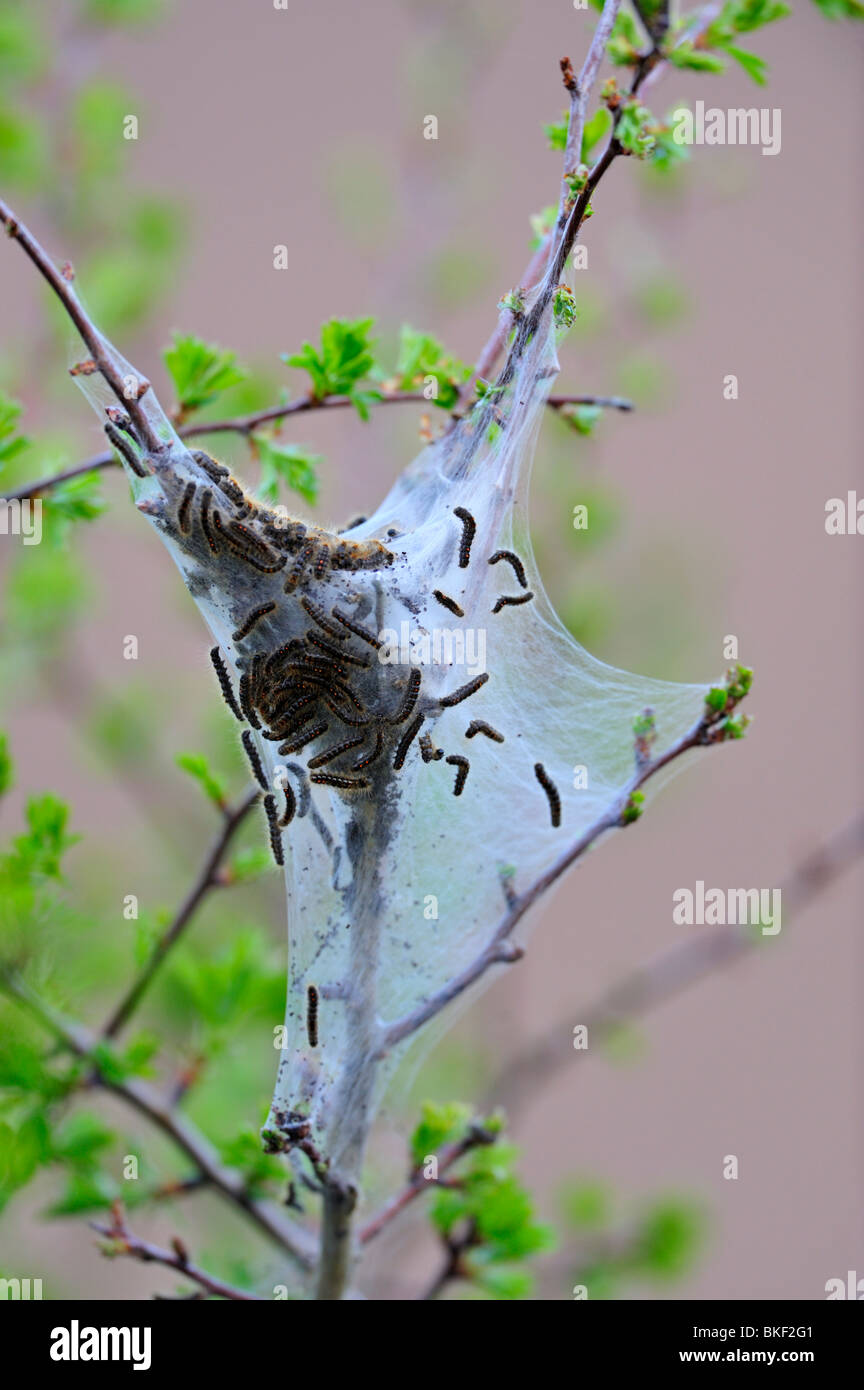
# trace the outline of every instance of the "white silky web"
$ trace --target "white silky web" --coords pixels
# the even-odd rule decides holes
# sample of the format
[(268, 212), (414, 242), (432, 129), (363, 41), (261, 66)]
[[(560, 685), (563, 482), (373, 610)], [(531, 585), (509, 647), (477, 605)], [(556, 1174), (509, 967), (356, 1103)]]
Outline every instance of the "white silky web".
[[(415, 737), (399, 770), (393, 770), (395, 745), (410, 723), (385, 726), (387, 773), (366, 796), (308, 782), (308, 760), (337, 733), (280, 759), (274, 742), (254, 735), (269, 778), (278, 790), (287, 777), (298, 798), (298, 812), (284, 834), (289, 938), (285, 1037), (267, 1130), (271, 1142), (288, 1139), (298, 1123), (309, 1122), (314, 1140), (338, 1173), (357, 1175), (369, 1118), (405, 1045), (376, 1061), (385, 1032), (459, 977), (486, 946), (507, 909), (503, 879), (517, 895), (527, 891), (618, 798), (634, 772), (633, 719), (648, 706), (655, 712), (658, 755), (694, 724), (702, 708), (706, 688), (635, 677), (594, 659), (566, 632), (547, 599), (530, 549), (528, 486), (536, 434), (557, 362), (550, 311), (518, 360), (507, 388), (418, 456), (375, 513), (349, 537), (380, 539), (397, 557), (388, 570), (329, 574), (309, 583), (305, 593), (326, 613), (338, 607), (386, 643), (380, 654), (354, 635), (344, 639), (344, 649), (374, 662), (364, 698), (377, 719), (394, 715), (416, 664), (422, 673), (419, 709), (434, 746), (471, 763), (461, 796), (454, 795), (457, 768), (443, 758), (424, 763)], [(280, 607), (266, 628), (271, 647), (311, 628), (298, 595), (283, 596), (282, 582), (191, 550), (170, 524), (179, 491), (201, 472), (149, 394), (143, 398), (156, 429), (175, 440), (154, 484), (131, 479), (140, 506), (153, 517), (236, 678), (249, 649), (230, 638), (245, 612), (273, 597)], [(526, 593), (509, 561), (488, 562), (499, 548), (516, 553), (523, 565), (531, 600), (491, 611), (502, 594), (520, 599)], [(549, 801), (534, 772), (540, 762), (560, 795), (560, 826), (553, 826)], [(459, 564), (463, 525), (455, 509), (465, 509), (477, 523), (467, 568)], [(451, 708), (437, 703), (482, 673), (489, 677), (476, 692)], [(307, 1027), (308, 987), (318, 994), (318, 1038), (312, 1047)], [(589, 946), (585, 923), (571, 935), (571, 973)], [(474, 719), (487, 722), (505, 741), (465, 736)], [(465, 617), (457, 618), (432, 595), (436, 588), (460, 605)], [(334, 766), (341, 772), (364, 755), (360, 746)], [(587, 786), (574, 786), (574, 768), (587, 769)]]

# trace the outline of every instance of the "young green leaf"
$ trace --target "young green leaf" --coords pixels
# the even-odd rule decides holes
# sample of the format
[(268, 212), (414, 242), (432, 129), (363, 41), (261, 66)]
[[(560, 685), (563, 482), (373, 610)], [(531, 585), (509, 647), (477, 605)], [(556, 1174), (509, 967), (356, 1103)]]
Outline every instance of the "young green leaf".
[(247, 372), (237, 365), (234, 353), (205, 342), (195, 336), (175, 333), (172, 345), (164, 350), (163, 357), (172, 379), (180, 412), (185, 415), (210, 403), (223, 391), (245, 380)]
[(311, 453), (303, 446), (283, 443), (272, 436), (262, 433), (253, 435), (253, 442), (257, 451), (261, 470), (261, 480), (256, 493), (261, 499), (272, 503), (278, 500), (280, 482), (301, 496), (312, 506), (316, 503), (320, 487), (318, 469), (323, 460), (322, 456)]

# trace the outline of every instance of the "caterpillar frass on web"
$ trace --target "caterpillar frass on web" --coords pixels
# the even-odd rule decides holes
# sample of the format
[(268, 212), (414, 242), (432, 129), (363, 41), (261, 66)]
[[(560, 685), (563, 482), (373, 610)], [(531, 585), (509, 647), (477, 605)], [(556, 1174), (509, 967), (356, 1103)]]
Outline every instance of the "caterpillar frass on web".
[(309, 985), (307, 989), (307, 1000), (306, 1023), (308, 1043), (311, 1048), (316, 1048), (318, 1044), (318, 1009), (319, 997), (317, 988), (313, 985)]
[(251, 732), (244, 729), (241, 735), (241, 740), (254, 775), (262, 789), (268, 792), (269, 784), (265, 776), (259, 755)]
[(460, 506), (453, 509), (456, 516), (462, 521), (463, 529), (459, 551), (459, 566), (466, 569), (469, 564), (472, 544), (476, 531), (476, 522), (471, 514), (466, 508)]
[(440, 706), (447, 708), (457, 705), (480, 689), (489, 679), (489, 673), (483, 673), (464, 685), (448, 696), (441, 697), (438, 701)]
[(413, 741), (424, 721), (425, 716), (421, 713), (416, 716), (403, 735), (397, 747), (393, 764), (394, 771), (399, 771), (404, 764), (408, 752)]
[(484, 720), (476, 719), (471, 721), (468, 728), (465, 733), (465, 737), (470, 739), (481, 733), (494, 742), (501, 743), (505, 741), (504, 736)]
[(517, 596), (500, 596), (491, 610), (493, 614), (497, 614), (500, 610), (506, 606), (518, 606), (526, 603), (532, 600), (534, 596), (533, 592), (529, 590), (525, 594)]
[(284, 856), (279, 827), (275, 796), (271, 793), (264, 797), (263, 804), (268, 823), (271, 852), (278, 867), (284, 867)]
[(422, 678), (419, 668), (414, 668), (411, 673), (406, 691), (402, 701), (396, 713), (388, 717), (387, 722), (392, 725), (402, 724), (411, 714), (416, 704), (420, 689)]
[(177, 523), (181, 532), (188, 534), (190, 527), (189, 517), (191, 505), (197, 490), (195, 482), (189, 482), (185, 489), (178, 509), (177, 518)]
[(504, 549), (498, 549), (489, 559), (488, 563), (492, 565), (504, 560), (510, 564), (513, 569), (518, 582), (523, 589), (527, 589), (527, 580), (523, 564), (519, 558), (514, 552)]
[(210, 658), (219, 682), (222, 693), (226, 703), (231, 711), (239, 721), (243, 722), (244, 716), (237, 703), (228, 673), (225, 667), (218, 647), (213, 647), (210, 652)]
[(433, 595), (437, 601), (455, 616), (462, 618), (465, 616), (464, 611), (455, 600), (436, 588), (433, 591)]
[(243, 640), (260, 620), (276, 609), (277, 605), (274, 600), (260, 606), (252, 611), (237, 630), (232, 633), (232, 641), (237, 642)]
[(447, 764), (455, 766), (457, 770), (453, 791), (455, 796), (461, 796), (470, 768), (470, 763), (468, 759), (460, 755), (449, 755), (446, 759)]
[(545, 769), (542, 763), (538, 762), (534, 766), (535, 776), (546, 794), (549, 804), (552, 827), (558, 828), (561, 823), (561, 805), (560, 796), (557, 788)]
[(378, 651), (383, 645), (382, 641), (360, 624), (355, 622), (334, 606), (333, 616), (351, 633)]

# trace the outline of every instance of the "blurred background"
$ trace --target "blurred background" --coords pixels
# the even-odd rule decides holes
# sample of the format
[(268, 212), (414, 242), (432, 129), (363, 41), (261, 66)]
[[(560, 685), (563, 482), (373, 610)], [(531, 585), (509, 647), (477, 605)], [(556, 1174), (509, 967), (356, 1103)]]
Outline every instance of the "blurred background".
[[(771, 69), (765, 90), (736, 68), (722, 76), (674, 71), (645, 94), (658, 116), (685, 100), (782, 110), (782, 153), (708, 146), (665, 175), (620, 159), (600, 188), (584, 235), (589, 265), (575, 277), (579, 318), (562, 351), (561, 392), (630, 395), (638, 409), (569, 426), (549, 413), (538, 451), (532, 500), (535, 547), (547, 589), (576, 637), (600, 658), (648, 676), (709, 682), (722, 675), (727, 635), (756, 674), (748, 738), (686, 765), (633, 831), (602, 844), (540, 907), (524, 961), (501, 976), (426, 1060), (412, 1092), (383, 1118), (371, 1180), (380, 1193), (404, 1167), (404, 1136), (420, 1097), (486, 1102), (526, 1048), (558, 1022), (566, 1055), (519, 1087), (509, 1113), (522, 1178), (559, 1238), (558, 1252), (538, 1260), (535, 1298), (569, 1299), (592, 1219), (621, 1240), (648, 1206), (670, 1199), (684, 1232), (667, 1273), (609, 1282), (612, 1297), (818, 1300), (828, 1279), (861, 1267), (860, 865), (735, 969), (715, 975), (586, 1057), (567, 1048), (589, 1005), (628, 971), (697, 929), (672, 924), (672, 892), (682, 886), (773, 887), (860, 808), (860, 541), (824, 533), (825, 502), (854, 488), (855, 396), (860, 368), (860, 181), (855, 174), (862, 34), (802, 4), (753, 43)], [(177, 330), (229, 348), (251, 375), (218, 398), (224, 416), (304, 390), (303, 376), (278, 358), (317, 338), (324, 319), (376, 316), (379, 360), (393, 364), (402, 323), (435, 335), (458, 359), (473, 361), (531, 253), (531, 220), (558, 197), (560, 161), (542, 133), (564, 110), (558, 58), (582, 61), (594, 19), (563, 0), (378, 0), (371, 6), (129, 0), (0, 6), (0, 190), (59, 260), (69, 257), (90, 310), (169, 405), (173, 394), (160, 354)], [(45, 506), (47, 544), (30, 548), (0, 536), (0, 719), (15, 767), (15, 784), (0, 804), (2, 842), (19, 835), (27, 799), (50, 790), (69, 805), (73, 833), (61, 903), (40, 926), (39, 969), (50, 997), (95, 1027), (188, 886), (216, 827), (212, 808), (175, 758), (199, 753), (236, 796), (246, 775), (209, 669), (206, 635), (178, 577), (113, 470), (103, 475), (104, 514), (88, 491)], [(284, 930), (281, 881), (255, 858), (264, 838), (256, 822), (243, 832), (238, 870), (250, 880), (210, 900), (139, 1017), (162, 1050), (151, 1064), (163, 1084), (191, 1072), (186, 1111), (222, 1145), (259, 1127), (272, 1085), (271, 1023), (282, 1016)], [(136, 1153), (152, 1187), (178, 1171), (169, 1149), (115, 1103), (95, 1097), (87, 1108), (105, 1126), (79, 1160), (42, 1165), (0, 1214), (0, 1273), (43, 1277), (46, 1297), (140, 1298), (175, 1286), (170, 1272), (102, 1259), (83, 1221), (123, 1186), (118, 1155)], [(6, 466), (4, 488), (52, 473), (103, 448), (93, 415), (66, 375), (72, 337), (16, 246), (0, 255), (0, 390), (23, 405), (19, 426), (35, 443)], [(341, 410), (290, 420), (282, 438), (321, 458), (316, 505), (283, 491), (282, 501), (327, 525), (371, 509), (421, 444), (417, 405), (375, 409), (368, 424)], [(280, 1268), (270, 1248), (204, 1191), (137, 1222), (163, 1244), (174, 1230), (229, 1278), (272, 1283)], [(418, 1207), (377, 1246), (361, 1288), (377, 1298), (414, 1297), (439, 1261)], [(11, 1005), (2, 1006), (3, 1057), (14, 1028), (26, 1061), (40, 1037)], [(253, 484), (258, 472), (242, 441), (221, 437), (213, 447)], [(589, 503), (590, 531), (572, 530), (572, 507)], [(121, 138), (126, 115), (138, 116), (138, 139)], [(738, 1156), (739, 1179), (723, 1179), (725, 1156)], [(141, 903), (137, 922), (122, 916), (127, 894)], [(723, 399), (726, 375), (738, 376), (739, 399)], [(422, 138), (427, 115), (438, 117), (438, 140)], [(126, 636), (138, 637), (138, 660), (123, 659)], [(288, 270), (273, 269), (277, 245), (287, 247)]]

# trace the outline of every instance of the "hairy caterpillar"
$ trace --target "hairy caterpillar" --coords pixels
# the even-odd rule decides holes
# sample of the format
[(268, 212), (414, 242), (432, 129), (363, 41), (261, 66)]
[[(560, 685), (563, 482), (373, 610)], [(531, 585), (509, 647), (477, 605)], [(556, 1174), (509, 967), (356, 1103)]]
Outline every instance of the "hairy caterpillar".
[(455, 600), (451, 598), (438, 589), (433, 589), (433, 595), (437, 600), (443, 606), (456, 616), (460, 618), (464, 617), (464, 611)]
[(358, 772), (371, 765), (381, 754), (383, 747), (383, 735), (380, 727), (376, 732), (376, 741), (372, 751), (357, 761), (353, 766), (353, 771)]
[(527, 581), (523, 564), (519, 558), (514, 552), (504, 549), (498, 549), (489, 559), (488, 564), (493, 565), (505, 559), (512, 567), (518, 582), (523, 589), (527, 588)]
[(489, 679), (489, 673), (483, 673), (464, 685), (448, 696), (441, 697), (438, 703), (443, 707), (451, 707), (460, 703), (481, 688)]
[(241, 740), (254, 775), (259, 784), (265, 791), (269, 790), (269, 785), (265, 776), (259, 755), (250, 730), (244, 730), (241, 735)]
[(210, 650), (210, 658), (218, 679), (223, 696), (227, 705), (236, 718), (242, 722), (244, 717), (237, 703), (228, 673), (222, 660), (218, 646)]
[(131, 445), (125, 436), (117, 426), (110, 422), (103, 427), (111, 444), (121, 455), (139, 478), (145, 478), (151, 475), (149, 471), (145, 469), (138, 459)]
[(177, 523), (181, 532), (188, 534), (190, 528), (189, 523), (189, 516), (191, 505), (197, 489), (195, 483), (190, 481), (185, 488), (181, 501), (178, 508), (177, 519)]
[(397, 747), (392, 768), (396, 771), (401, 769), (404, 764), (410, 746), (424, 721), (424, 714), (417, 714), (403, 735)]
[(333, 761), (341, 755), (362, 745), (365, 741), (365, 734), (332, 746), (309, 760), (308, 767), (310, 771), (317, 769)]
[(493, 614), (497, 614), (504, 606), (517, 606), (528, 602), (534, 598), (533, 591), (529, 591), (524, 594), (519, 596), (500, 596), (491, 610)]
[(310, 782), (321, 785), (331, 786), (343, 790), (359, 790), (368, 788), (370, 784), (367, 779), (346, 775), (331, 774), (320, 772), (310, 774)]
[(277, 815), (275, 798), (271, 793), (264, 797), (263, 803), (268, 822), (271, 848), (275, 862), (280, 867), (284, 866), (284, 857)]
[(538, 762), (534, 766), (535, 776), (546, 794), (549, 802), (552, 826), (557, 828), (561, 822), (561, 805), (560, 796), (556, 786), (546, 772), (543, 764)]
[(433, 746), (430, 733), (427, 733), (420, 736), (419, 744), (421, 753), (424, 763), (440, 760), (444, 757), (444, 753), (442, 749), (437, 749)]
[(277, 751), (280, 756), (297, 752), (327, 731), (329, 726), (326, 722), (321, 722), (311, 728), (301, 732), (281, 745)]
[(232, 635), (232, 640), (236, 642), (245, 638), (254, 626), (264, 617), (275, 610), (277, 606), (274, 600), (262, 605), (251, 612), (240, 627)]
[(453, 790), (455, 796), (461, 796), (470, 767), (469, 760), (463, 756), (459, 755), (450, 755), (445, 759), (448, 764), (456, 767), (457, 771)]
[(207, 489), (202, 493), (200, 512), (201, 527), (211, 553), (215, 555), (219, 553), (217, 545), (213, 536), (210, 524), (210, 510), (212, 499), (212, 490)]
[(418, 697), (422, 678), (420, 670), (414, 667), (409, 678), (408, 686), (402, 701), (396, 713), (388, 717), (387, 722), (392, 725), (402, 724), (412, 713)]
[(278, 823), (280, 829), (288, 826), (292, 820), (295, 814), (297, 805), (295, 794), (287, 776), (280, 780), (285, 799), (285, 809)]
[[(311, 629), (306, 635), (306, 641), (326, 654), (335, 661), (340, 660), (352, 665), (365, 669), (369, 669), (371, 663), (363, 657), (354, 655), (345, 650), (340, 650), (334, 647)], [(339, 634), (340, 640), (344, 640), (344, 634)]]
[(239, 701), (241, 709), (246, 720), (256, 730), (262, 728), (251, 705), (251, 678), (249, 672), (245, 672), (240, 676), (239, 687)]
[(318, 1043), (318, 1007), (319, 997), (317, 988), (313, 985), (309, 985), (307, 991), (307, 1004), (306, 1023), (308, 1040), (310, 1047), (315, 1048)]
[(471, 721), (465, 735), (466, 738), (473, 738), (476, 734), (481, 733), (493, 741), (500, 743), (504, 742), (504, 736), (483, 720), (476, 719)]
[(356, 623), (341, 612), (338, 608), (334, 607), (333, 616), (350, 632), (377, 650), (380, 650), (383, 644), (377, 637), (361, 625)]
[(341, 631), (330, 622), (326, 614), (310, 599), (305, 595), (300, 598), (301, 605), (312, 620), (329, 636), (335, 640), (340, 641), (347, 641), (347, 633)]
[(471, 548), (476, 531), (476, 523), (473, 517), (465, 508), (460, 506), (454, 509), (454, 514), (463, 522), (463, 530), (459, 552), (459, 566), (466, 569), (469, 565)]

